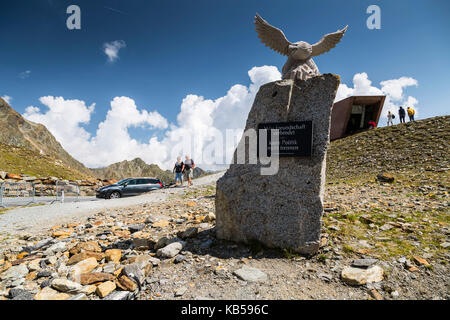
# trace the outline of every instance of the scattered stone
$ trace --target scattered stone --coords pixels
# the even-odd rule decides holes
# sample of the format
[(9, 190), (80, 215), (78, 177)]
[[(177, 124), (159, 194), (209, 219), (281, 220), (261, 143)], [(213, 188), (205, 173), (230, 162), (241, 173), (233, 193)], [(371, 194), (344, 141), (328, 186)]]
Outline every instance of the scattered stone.
[(139, 264), (134, 263), (134, 264), (127, 265), (123, 268), (122, 273), (131, 279), (135, 280), (138, 284), (139, 285), (141, 285), (143, 282), (145, 278), (145, 277), (144, 273), (139, 265)]
[(89, 295), (95, 292), (97, 287), (96, 285), (88, 285), (84, 286), (80, 292), (81, 293), (83, 293), (88, 296)]
[(174, 242), (168, 245), (163, 248), (157, 250), (157, 256), (163, 258), (172, 258), (176, 256), (182, 249), (184, 244), (178, 241), (179, 242)]
[(103, 298), (107, 296), (109, 294), (116, 289), (116, 285), (115, 282), (111, 281), (108, 281), (101, 284), (97, 287), (96, 292), (97, 293), (99, 297)]
[(104, 298), (103, 300), (128, 300), (130, 295), (130, 293), (126, 291), (115, 291), (117, 292), (113, 292)]
[(120, 283), (118, 285), (120, 286), (122, 290), (134, 292), (137, 288), (137, 284), (132, 280), (125, 275), (123, 275), (119, 278), (118, 282)]
[(154, 266), (158, 266), (160, 263), (160, 259), (159, 259), (155, 257), (150, 256), (148, 259), (149, 262)]
[(34, 259), (36, 260), (33, 260), (28, 263), (28, 267), (29, 271), (37, 271), (41, 269), (40, 262), (42, 260), (38, 259)]
[(167, 220), (160, 220), (162, 221), (158, 221), (152, 224), (152, 227), (157, 228), (164, 228), (168, 226), (169, 225), (169, 221)]
[(198, 233), (198, 228), (196, 227), (191, 227), (189, 228), (183, 232), (180, 232), (176, 235), (182, 239), (186, 239), (195, 237)]
[(69, 300), (88, 300), (88, 297), (85, 295), (87, 294), (81, 293), (78, 294), (73, 296), (68, 299)]
[(198, 226), (199, 229), (206, 229), (210, 227), (210, 224), (206, 223), (200, 223)]
[(186, 293), (187, 289), (186, 287), (182, 287), (175, 290), (175, 297), (183, 296)]
[(8, 297), (11, 299), (15, 298), (15, 297), (25, 293), (29, 293), (29, 292), (23, 289), (19, 288), (13, 288), (9, 290)]
[(98, 243), (94, 241), (89, 241), (87, 242), (81, 242), (76, 245), (76, 246), (69, 250), (70, 254), (74, 255), (82, 251), (95, 252), (102, 252), (102, 250)]
[(383, 298), (381, 294), (375, 289), (373, 289), (369, 291), (370, 296), (371, 296), (376, 300), (383, 300)]
[(72, 232), (73, 231), (63, 230), (59, 230), (54, 232), (53, 231), (52, 236), (55, 238), (66, 238), (71, 236)]
[(69, 280), (63, 279), (54, 279), (51, 283), (52, 288), (53, 288), (61, 292), (74, 293), (75, 293), (79, 292), (82, 288), (82, 286), (78, 283)]
[(400, 257), (398, 260), (399, 263), (404, 265), (405, 263), (406, 265), (407, 259), (404, 257)]
[(440, 244), (441, 247), (446, 248), (450, 247), (450, 242), (444, 242)]
[(408, 268), (408, 271), (412, 272), (416, 272), (420, 270), (415, 266), (412, 266)]
[(392, 174), (384, 172), (377, 175), (377, 180), (381, 182), (385, 182), (390, 183), (394, 182), (395, 178)]
[(259, 269), (247, 266), (245, 266), (235, 271), (232, 273), (242, 280), (250, 282), (262, 282), (267, 280), (267, 275)]
[(143, 230), (145, 228), (145, 224), (135, 224), (137, 225), (132, 225), (128, 226), (129, 231), (132, 233), (133, 233)]
[(383, 273), (384, 273), (382, 268), (378, 266), (374, 266), (367, 269), (363, 269), (350, 267), (347, 267), (342, 270), (341, 276), (343, 281), (350, 285), (363, 285), (367, 283), (372, 283), (379, 282), (383, 280)]
[(47, 286), (34, 296), (34, 300), (66, 300), (70, 298), (70, 295), (66, 293), (61, 293)]
[(164, 247), (168, 245), (170, 241), (167, 237), (163, 237), (159, 239), (154, 246), (154, 249), (157, 250)]
[(393, 228), (394, 227), (390, 224), (385, 224), (379, 228), (383, 231), (387, 231)]
[(367, 268), (378, 262), (378, 259), (357, 259), (353, 261), (352, 266), (355, 267), (363, 268)]
[(71, 274), (72, 277), (77, 277), (81, 276), (81, 274), (85, 273), (89, 273), (93, 271), (98, 265), (96, 258), (92, 257), (87, 259), (86, 259), (77, 263), (77, 264), (72, 267)]
[(26, 265), (25, 264), (21, 264), (19, 265), (10, 267), (9, 269), (0, 274), (0, 280), (4, 281), (5, 280), (13, 280), (11, 281), (17, 280), (23, 278), (27, 275), (29, 271)]
[(92, 257), (94, 257), (97, 261), (101, 261), (104, 257), (104, 254), (96, 252), (85, 251), (74, 255), (68, 260), (67, 265), (72, 265), (89, 258)]
[(37, 278), (48, 277), (50, 277), (52, 274), (52, 272), (47, 270), (44, 270), (37, 273)]
[(180, 254), (176, 256), (174, 260), (174, 263), (180, 263), (186, 260), (186, 256)]
[(324, 281), (329, 282), (332, 280), (332, 275), (325, 273), (320, 273), (316, 276), (320, 279)]
[(15, 296), (12, 300), (33, 300), (33, 294), (29, 292), (24, 290), (24, 292), (20, 293), (21, 294)]
[(110, 262), (103, 266), (103, 271), (104, 273), (108, 273), (113, 274), (116, 269), (116, 264), (114, 262)]
[(45, 249), (44, 253), (46, 256), (50, 256), (58, 252), (64, 251), (65, 247), (66, 247), (66, 243), (62, 241), (60, 241), (54, 244), (46, 250)]
[(51, 256), (49, 257), (44, 261), (50, 265), (52, 265), (56, 264), (57, 261), (57, 257), (55, 256)]
[(93, 272), (91, 273), (87, 273), (81, 274), (80, 279), (80, 283), (83, 285), (88, 285), (100, 282), (110, 281), (114, 281), (115, 277), (111, 274), (107, 273)]
[(41, 283), (40, 288), (44, 288), (50, 286), (52, 281), (51, 279), (46, 279), (48, 280), (45, 280)]
[(105, 257), (107, 261), (111, 261), (115, 263), (120, 263), (120, 262), (122, 255), (122, 251), (119, 249), (110, 249), (105, 251)]
[(421, 265), (430, 266), (430, 265), (427, 260), (424, 259), (420, 257), (416, 256), (413, 257), (413, 258), (415, 262), (419, 265)]

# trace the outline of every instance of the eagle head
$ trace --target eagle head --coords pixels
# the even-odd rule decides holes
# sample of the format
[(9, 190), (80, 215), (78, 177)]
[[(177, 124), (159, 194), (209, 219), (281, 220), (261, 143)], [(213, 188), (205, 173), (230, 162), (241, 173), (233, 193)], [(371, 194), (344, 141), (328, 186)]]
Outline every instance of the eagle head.
[(302, 41), (289, 45), (290, 53), (290, 55), (294, 58), (298, 60), (306, 60), (311, 57), (312, 51), (312, 45), (306, 42)]

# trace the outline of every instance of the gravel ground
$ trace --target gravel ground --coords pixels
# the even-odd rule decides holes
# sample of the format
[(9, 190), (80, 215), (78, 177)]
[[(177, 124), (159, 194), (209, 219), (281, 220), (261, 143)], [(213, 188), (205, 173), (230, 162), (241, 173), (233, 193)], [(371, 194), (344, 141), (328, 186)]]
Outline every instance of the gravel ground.
[[(0, 215), (0, 234), (17, 235), (24, 233), (31, 234), (47, 230), (49, 225), (72, 222), (77, 222), (81, 219), (85, 218), (102, 209), (113, 209), (138, 205), (148, 203), (160, 202), (166, 200), (169, 196), (183, 193), (187, 187), (180, 188), (171, 188), (154, 191), (150, 193), (138, 196), (119, 199), (103, 200), (73, 203), (57, 203), (50, 205), (45, 205), (30, 207), (20, 208), (9, 210), (5, 213)], [(200, 178), (194, 180), (193, 190), (200, 186), (211, 183), (215, 181), (225, 173), (221, 172)]]
[[(446, 206), (447, 193), (439, 186), (421, 187), (403, 183), (383, 184), (368, 182), (361, 185), (327, 183), (325, 201), (326, 209), (323, 218), (321, 247), (317, 255), (310, 257), (299, 256), (289, 251), (265, 248), (256, 243), (248, 245), (219, 240), (215, 235), (214, 183), (219, 175), (198, 179), (194, 188), (181, 188), (152, 193), (151, 201), (124, 207), (103, 208), (73, 224), (48, 222), (43, 233), (26, 232), (22, 235), (0, 238), (0, 300), (15, 299), (72, 299), (83, 292), (83, 299), (117, 299), (121, 297), (143, 300), (178, 299), (357, 299), (383, 299), (387, 300), (408, 299), (449, 299), (449, 234)], [(75, 269), (87, 267), (90, 262), (86, 277), (92, 277), (92, 282), (85, 279), (81, 287), (69, 281), (79, 281), (71, 275)], [(361, 282), (369, 265), (373, 275), (376, 269), (379, 275), (370, 283)], [(78, 288), (76, 292), (66, 292), (68, 288), (54, 285), (59, 281)], [(34, 249), (39, 243), (49, 241), (45, 246)], [(118, 256), (114, 263), (111, 248)]]

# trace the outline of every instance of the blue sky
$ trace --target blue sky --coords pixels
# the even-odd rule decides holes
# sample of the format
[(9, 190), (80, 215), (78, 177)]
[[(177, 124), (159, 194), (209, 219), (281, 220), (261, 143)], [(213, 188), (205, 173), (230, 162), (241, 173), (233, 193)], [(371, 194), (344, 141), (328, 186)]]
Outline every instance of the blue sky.
[[(256, 36), (253, 25), (253, 17), (256, 11), (272, 25), (282, 28), (288, 39), (293, 42), (303, 40), (314, 44), (325, 34), (349, 25), (349, 29), (341, 42), (331, 51), (314, 59), (320, 72), (340, 74), (342, 84), (352, 87), (355, 74), (366, 73), (374, 87), (380, 88), (380, 82), (403, 77), (415, 79), (418, 84), (403, 88), (404, 98), (411, 96), (416, 100), (420, 119), (449, 113), (450, 84), (448, 73), (450, 69), (450, 18), (450, 1), (417, 1), (346, 0), (298, 1), (233, 0), (221, 1), (202, 0), (192, 1), (127, 1), (111, 0), (81, 1), (32, 0), (1, 2), (0, 37), (3, 46), (0, 52), (0, 96), (8, 96), (12, 107), (23, 114), (28, 106), (36, 106), (43, 115), (49, 105), (43, 105), (39, 99), (46, 96), (83, 101), (87, 107), (96, 104), (86, 121), (77, 123), (88, 135), (84, 140), (94, 139), (100, 123), (104, 122), (114, 97), (130, 97), (140, 111), (156, 112), (167, 121), (168, 127), (153, 125), (148, 121), (125, 124), (128, 135), (138, 143), (146, 144), (153, 135), (160, 143), (172, 124), (181, 127), (177, 120), (183, 99), (190, 95), (202, 96), (213, 101), (224, 96), (236, 83), (248, 87), (251, 83), (247, 72), (256, 66), (276, 66), (280, 71), (285, 61), (284, 57), (265, 47)], [(81, 30), (68, 30), (66, 26), (66, 7), (76, 3), (81, 9)], [(366, 7), (376, 3), (381, 9), (381, 30), (369, 30), (366, 26)], [(117, 61), (109, 62), (104, 52), (104, 44), (121, 40), (127, 45), (119, 50)], [(92, 166), (102, 165), (80, 154), (75, 157)], [(56, 133), (64, 147), (72, 151), (62, 134)], [(132, 157), (132, 151), (125, 151), (115, 159)], [(161, 163), (166, 160), (148, 157), (147, 161)], [(44, 121), (52, 132), (59, 129), (49, 123)]]

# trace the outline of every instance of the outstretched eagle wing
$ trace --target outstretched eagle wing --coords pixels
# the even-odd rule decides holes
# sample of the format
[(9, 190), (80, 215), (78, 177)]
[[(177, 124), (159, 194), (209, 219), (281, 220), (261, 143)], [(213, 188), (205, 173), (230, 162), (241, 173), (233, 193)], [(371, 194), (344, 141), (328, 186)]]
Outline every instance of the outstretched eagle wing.
[(346, 27), (333, 33), (325, 34), (327, 35), (323, 36), (321, 40), (312, 46), (312, 56), (317, 56), (326, 52), (335, 47), (340, 41), (344, 35), (348, 27), (347, 25)]
[(284, 34), (281, 30), (277, 28), (272, 26), (257, 14), (256, 13), (254, 22), (258, 36), (265, 45), (278, 52), (284, 55), (289, 56), (289, 46), (291, 44), (287, 39)]

